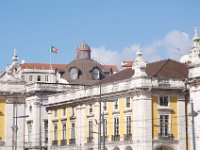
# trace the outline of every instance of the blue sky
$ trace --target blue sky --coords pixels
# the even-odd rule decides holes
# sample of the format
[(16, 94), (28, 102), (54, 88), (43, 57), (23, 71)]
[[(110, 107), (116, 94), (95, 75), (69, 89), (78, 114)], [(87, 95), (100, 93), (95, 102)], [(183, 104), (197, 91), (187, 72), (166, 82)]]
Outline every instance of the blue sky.
[(135, 48), (137, 44), (141, 45), (144, 56), (147, 61), (152, 61), (169, 58), (176, 59), (188, 51), (191, 45), (191, 40), (194, 34), (194, 27), (200, 27), (199, 11), (200, 1), (196, 0), (191, 1), (183, 0), (176, 0), (161, 1), (155, 0), (147, 1), (141, 0), (139, 1), (133, 0), (50, 0), (0, 0), (0, 16), (1, 20), (0, 25), (0, 70), (4, 69), (7, 65), (11, 63), (11, 58), (13, 54), (13, 49), (17, 48), (19, 62), (25, 58), (26, 62), (49, 63), (49, 46), (52, 45), (59, 49), (59, 53), (52, 56), (52, 63), (68, 63), (74, 59), (76, 55), (76, 47), (84, 40), (92, 47), (92, 57), (104, 64), (116, 64), (119, 66), (123, 60), (134, 60), (135, 56)]

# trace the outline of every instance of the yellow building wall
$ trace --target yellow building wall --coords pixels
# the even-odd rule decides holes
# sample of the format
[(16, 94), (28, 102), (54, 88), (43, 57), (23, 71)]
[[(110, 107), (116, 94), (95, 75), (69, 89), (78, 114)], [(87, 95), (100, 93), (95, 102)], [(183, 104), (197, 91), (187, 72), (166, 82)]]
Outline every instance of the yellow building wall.
[(126, 121), (125, 114), (124, 114), (126, 102), (126, 98), (122, 98), (120, 99), (119, 100), (119, 108), (120, 112), (119, 119), (119, 132), (120, 138), (124, 138), (125, 130), (126, 132)]
[(107, 133), (108, 139), (110, 142), (111, 139), (112, 134), (113, 136), (113, 124), (114, 120), (112, 115), (113, 109), (113, 103), (112, 102), (108, 102), (107, 105), (107, 113), (108, 111), (107, 120)]
[(152, 123), (152, 127), (153, 131), (152, 134), (153, 138), (157, 138), (158, 137), (159, 129), (159, 123), (158, 108), (158, 96), (152, 96), (152, 120), (153, 118)]
[(178, 112), (177, 105), (177, 97), (175, 96), (170, 96), (170, 105), (172, 110), (171, 117), (171, 132), (176, 140), (178, 137), (178, 117), (177, 119), (178, 115), (177, 117)]
[(0, 140), (5, 138), (5, 115), (6, 107), (5, 109), (6, 105), (5, 100), (0, 100)]
[(69, 143), (69, 139), (71, 139), (71, 129), (70, 131), (71, 127), (70, 120), (71, 111), (71, 107), (67, 107), (66, 110), (66, 119), (67, 117), (66, 124), (66, 137), (67, 143)]

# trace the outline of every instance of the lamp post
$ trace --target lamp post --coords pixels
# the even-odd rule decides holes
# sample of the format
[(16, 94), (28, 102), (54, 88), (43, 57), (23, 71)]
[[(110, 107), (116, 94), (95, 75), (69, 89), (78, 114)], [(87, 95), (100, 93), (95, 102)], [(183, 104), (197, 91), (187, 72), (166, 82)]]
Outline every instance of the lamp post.
[(17, 116), (17, 109), (18, 111), (17, 106), (16, 104), (16, 116), (12, 118), (16, 119), (15, 120), (16, 124), (13, 128), (13, 129), (15, 132), (15, 141), (13, 149), (16, 150), (17, 150), (17, 138), (18, 124), (18, 118), (24, 118), (29, 117), (29, 115), (19, 116)]
[(195, 135), (195, 130), (194, 117), (196, 117), (198, 114), (198, 112), (194, 111), (193, 101), (191, 98), (191, 113), (189, 114), (191, 117), (191, 122), (192, 126), (191, 124), (192, 130), (192, 140), (193, 150), (196, 150), (196, 146)]

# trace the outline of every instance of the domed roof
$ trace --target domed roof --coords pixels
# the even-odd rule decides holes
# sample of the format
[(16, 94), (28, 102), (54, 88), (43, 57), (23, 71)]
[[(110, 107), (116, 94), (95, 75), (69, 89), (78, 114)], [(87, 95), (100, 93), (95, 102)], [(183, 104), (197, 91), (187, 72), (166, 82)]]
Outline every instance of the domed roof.
[(77, 50), (85, 50), (83, 51), (88, 50), (90, 51), (91, 50), (88, 44), (84, 41), (78, 46), (80, 47), (77, 47)]

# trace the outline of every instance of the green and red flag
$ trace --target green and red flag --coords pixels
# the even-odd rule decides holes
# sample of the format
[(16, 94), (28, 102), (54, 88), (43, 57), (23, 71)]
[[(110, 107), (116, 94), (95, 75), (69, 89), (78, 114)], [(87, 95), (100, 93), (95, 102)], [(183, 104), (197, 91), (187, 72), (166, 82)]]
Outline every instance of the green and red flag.
[(50, 46), (50, 52), (56, 54), (58, 53), (58, 48), (56, 48), (52, 46)]

